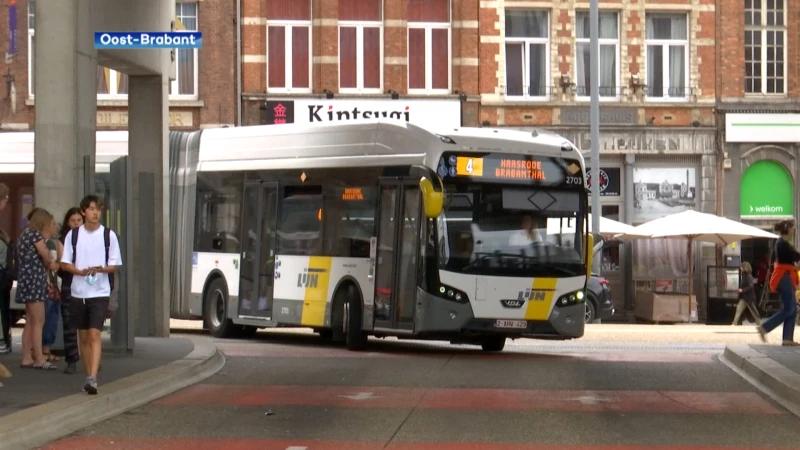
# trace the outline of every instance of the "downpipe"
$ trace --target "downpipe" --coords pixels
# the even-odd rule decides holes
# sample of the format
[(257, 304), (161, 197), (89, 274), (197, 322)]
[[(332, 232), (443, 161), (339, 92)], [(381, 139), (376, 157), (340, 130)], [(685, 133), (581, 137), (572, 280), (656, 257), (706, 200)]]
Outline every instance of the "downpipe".
[(236, 75), (236, 125), (237, 127), (242, 126), (242, 48), (241, 41), (242, 19), (242, 0), (236, 0)]

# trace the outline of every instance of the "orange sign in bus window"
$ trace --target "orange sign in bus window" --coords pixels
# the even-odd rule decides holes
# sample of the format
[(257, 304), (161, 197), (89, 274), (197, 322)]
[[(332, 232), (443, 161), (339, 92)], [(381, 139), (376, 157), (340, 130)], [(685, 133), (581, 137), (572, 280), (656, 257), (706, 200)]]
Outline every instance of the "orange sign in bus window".
[(349, 188), (345, 188), (342, 194), (342, 200), (364, 200), (364, 196), (361, 187), (351, 187)]
[(495, 177), (498, 178), (524, 179), (539, 180), (546, 181), (545, 173), (542, 169), (541, 161), (519, 160), (501, 159), (499, 167), (495, 169)]

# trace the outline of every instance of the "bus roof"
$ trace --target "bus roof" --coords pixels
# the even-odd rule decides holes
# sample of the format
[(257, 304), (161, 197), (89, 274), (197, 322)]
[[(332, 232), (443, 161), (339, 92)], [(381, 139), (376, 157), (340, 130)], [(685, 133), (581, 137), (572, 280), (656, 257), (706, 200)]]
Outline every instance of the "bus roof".
[[(420, 126), (395, 120), (376, 119), (357, 123), (339, 124), (303, 124), (265, 125), (208, 129), (192, 133), (201, 133), (199, 141), (199, 170), (207, 171), (226, 170), (253, 170), (275, 168), (346, 167), (356, 164), (370, 166), (424, 164), (434, 167), (442, 152), (499, 152), (573, 158), (583, 161), (583, 157), (574, 145), (558, 134), (542, 130), (526, 131), (498, 128), (452, 128), (433, 131)], [(34, 155), (34, 132), (7, 132), (0, 134), (0, 173), (33, 173)], [(128, 131), (97, 131), (96, 162), (99, 166), (105, 166), (128, 153)]]
[(298, 124), (253, 126), (204, 130), (200, 143), (200, 170), (233, 170), (283, 168), (332, 167), (347, 167), (356, 163), (363, 166), (397, 165), (426, 163), (433, 167), (443, 151), (482, 151), (540, 155), (583, 159), (575, 147), (559, 134), (543, 131), (528, 132), (490, 128), (456, 128), (433, 131), (413, 124), (393, 120), (375, 119), (358, 123), (340, 124)]

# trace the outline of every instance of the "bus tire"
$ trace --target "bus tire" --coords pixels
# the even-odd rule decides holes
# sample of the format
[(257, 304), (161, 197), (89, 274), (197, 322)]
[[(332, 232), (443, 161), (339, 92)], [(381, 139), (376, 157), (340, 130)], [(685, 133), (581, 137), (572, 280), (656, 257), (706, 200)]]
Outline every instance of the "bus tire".
[(345, 304), (348, 300), (348, 292), (350, 288), (349, 286), (343, 286), (338, 289), (333, 300), (331, 315), (331, 339), (334, 343), (341, 344), (346, 343), (347, 330), (345, 328), (346, 321), (344, 320)]
[(346, 335), (346, 346), (348, 350), (355, 351), (359, 351), (366, 348), (367, 340), (367, 334), (362, 330), (363, 308), (360, 296), (356, 294), (354, 287), (350, 286), (346, 291), (347, 295), (346, 307), (344, 313), (347, 320)]
[(204, 308), (205, 316), (209, 331), (212, 336), (219, 338), (227, 338), (235, 336), (237, 333), (236, 327), (227, 315), (228, 299), (227, 286), (222, 278), (216, 277), (209, 285), (206, 292), (204, 300)]
[(482, 350), (489, 352), (499, 352), (503, 350), (506, 342), (506, 336), (501, 336), (499, 337), (493, 337), (486, 340), (481, 344)]

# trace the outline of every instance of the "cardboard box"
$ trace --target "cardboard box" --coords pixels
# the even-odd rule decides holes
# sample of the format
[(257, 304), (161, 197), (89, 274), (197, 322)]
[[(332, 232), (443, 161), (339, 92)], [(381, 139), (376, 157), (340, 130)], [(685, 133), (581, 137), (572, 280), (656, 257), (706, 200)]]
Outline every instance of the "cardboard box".
[(654, 322), (665, 322), (669, 323), (680, 322), (697, 322), (697, 311), (696, 296), (691, 295), (691, 311), (689, 296), (684, 294), (664, 294), (641, 291), (637, 291), (634, 308), (634, 316), (641, 319)]

